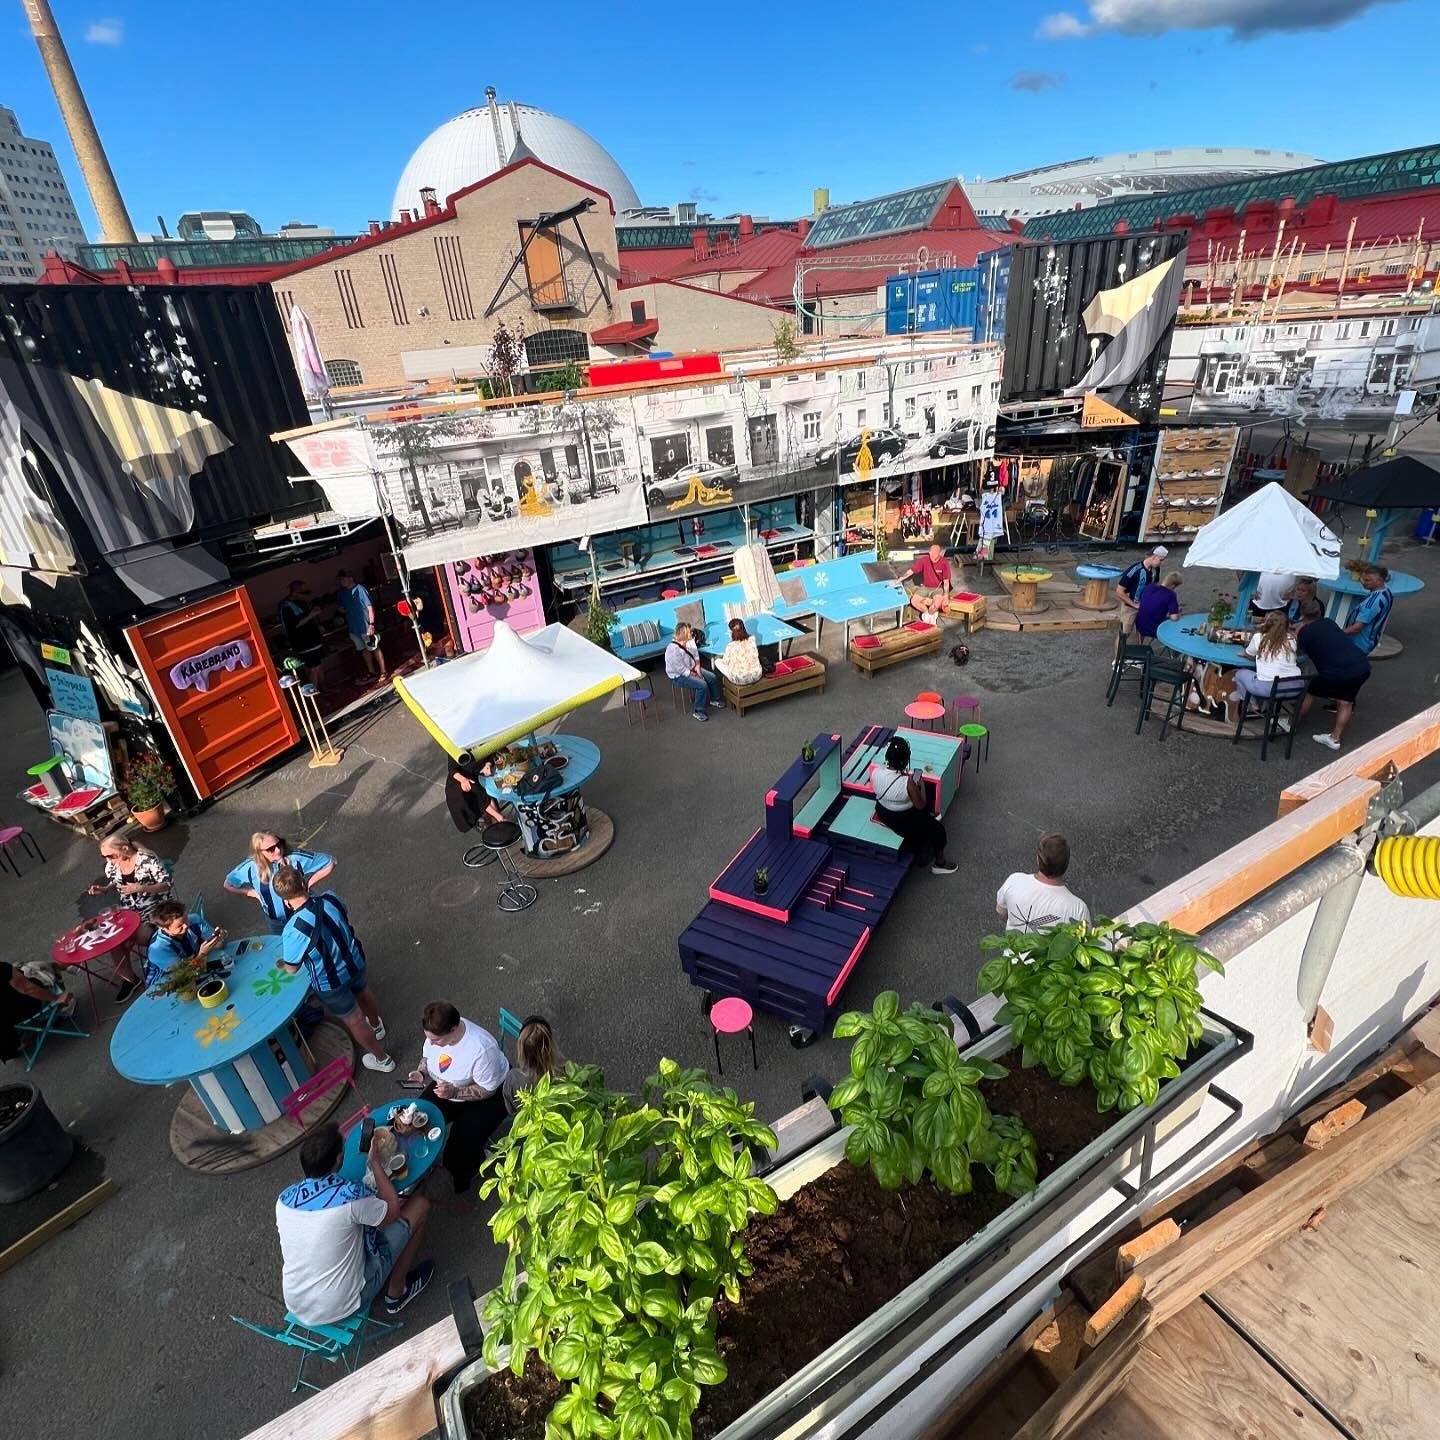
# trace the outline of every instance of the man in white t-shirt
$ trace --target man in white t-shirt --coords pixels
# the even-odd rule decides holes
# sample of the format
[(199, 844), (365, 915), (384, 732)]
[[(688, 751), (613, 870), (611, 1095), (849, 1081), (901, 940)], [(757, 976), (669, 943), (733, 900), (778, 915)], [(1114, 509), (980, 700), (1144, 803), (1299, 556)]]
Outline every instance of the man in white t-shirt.
[(305, 1179), (283, 1191), (276, 1203), (276, 1221), (283, 1257), (282, 1290), (287, 1309), (306, 1325), (334, 1324), (368, 1308), (384, 1288), (386, 1315), (396, 1315), (427, 1286), (435, 1270), (431, 1260), (412, 1267), (423, 1237), (430, 1207), (428, 1200), (416, 1195), (402, 1201), (372, 1151), (369, 1163), (375, 1190), (339, 1175), (345, 1145), (337, 1125), (321, 1124), (301, 1144), (299, 1156)]
[(1059, 923), (1078, 921), (1089, 923), (1091, 916), (1088, 906), (1068, 889), (1063, 882), (1070, 860), (1070, 849), (1066, 838), (1056, 832), (1042, 836), (1037, 848), (1037, 869), (1032, 873), (1017, 872), (1010, 875), (996, 894), (997, 912), (1010, 932), (1037, 933)]
[(427, 1005), (421, 1015), (425, 1038), (420, 1065), (409, 1074), (410, 1083), (425, 1085), (425, 1094), (443, 1113), (450, 1128), (442, 1163), (452, 1176), (457, 1195), (466, 1193), (472, 1185), (490, 1139), (506, 1117), (502, 1088), (510, 1066), (495, 1037), (475, 1022), (464, 1019), (452, 1002), (436, 1001)]
[(1285, 610), (1295, 589), (1296, 576), (1285, 572), (1263, 572), (1259, 575), (1255, 591), (1250, 602), (1250, 608), (1258, 618), (1275, 610)]

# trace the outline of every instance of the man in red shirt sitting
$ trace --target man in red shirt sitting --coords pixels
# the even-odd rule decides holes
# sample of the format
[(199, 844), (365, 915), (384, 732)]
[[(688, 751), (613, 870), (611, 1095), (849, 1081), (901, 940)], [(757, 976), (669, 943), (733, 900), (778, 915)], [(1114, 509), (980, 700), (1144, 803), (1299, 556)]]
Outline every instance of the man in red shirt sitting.
[(948, 606), (952, 588), (952, 569), (942, 546), (933, 543), (926, 554), (921, 555), (908, 571), (898, 578), (903, 582), (915, 578), (918, 582), (910, 593), (910, 603), (920, 617), (935, 622)]

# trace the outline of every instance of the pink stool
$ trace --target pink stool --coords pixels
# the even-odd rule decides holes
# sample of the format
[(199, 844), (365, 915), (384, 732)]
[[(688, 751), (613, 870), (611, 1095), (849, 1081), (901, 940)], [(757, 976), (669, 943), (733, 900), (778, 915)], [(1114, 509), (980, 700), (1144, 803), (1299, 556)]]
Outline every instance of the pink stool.
[(48, 863), (37, 842), (27, 829), (17, 826), (0, 829), (0, 869), (8, 867), (18, 879), (20, 872), (16, 857), (11, 848), (17, 844), (29, 858), (37, 858), (43, 863)]
[(958, 695), (953, 697), (951, 704), (955, 711), (957, 727), (962, 723), (965, 712), (973, 712), (974, 722), (980, 721), (981, 701), (976, 697), (965, 695)]
[(719, 1043), (720, 1034), (736, 1034), (748, 1030), (752, 1049), (752, 1068), (758, 1069), (758, 1059), (756, 1053), (752, 1007), (745, 1001), (737, 997), (725, 997), (714, 1001), (709, 1012), (709, 1018), (712, 1025), (718, 1074), (723, 1074)]
[(943, 703), (928, 701), (916, 700), (905, 706), (905, 713), (907, 717), (932, 729), (942, 720), (946, 712)]
[(661, 599), (668, 600), (678, 598), (683, 594), (680, 590), (672, 588), (668, 588), (661, 591)]

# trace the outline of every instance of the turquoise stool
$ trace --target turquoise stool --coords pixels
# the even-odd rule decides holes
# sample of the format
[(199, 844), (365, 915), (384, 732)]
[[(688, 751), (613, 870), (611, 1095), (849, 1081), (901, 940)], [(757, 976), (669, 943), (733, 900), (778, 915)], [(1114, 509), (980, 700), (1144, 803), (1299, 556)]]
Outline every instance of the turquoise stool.
[(990, 732), (985, 725), (977, 723), (967, 723), (959, 726), (957, 733), (966, 743), (975, 756), (977, 775), (981, 767), (980, 740), (984, 740), (984, 760), (988, 762), (989, 740)]
[(274, 1342), (301, 1352), (296, 1381), (291, 1390), (292, 1395), (303, 1388), (319, 1392), (320, 1387), (305, 1378), (305, 1364), (315, 1358), (331, 1365), (338, 1360), (349, 1374), (360, 1367), (368, 1326), (382, 1334), (402, 1328), (399, 1324), (385, 1324), (361, 1310), (349, 1317), (333, 1324), (307, 1326), (287, 1312), (285, 1330), (274, 1330), (231, 1314), (231, 1321)]
[(512, 1051), (514, 1046), (518, 1041), (522, 1026), (522, 1021), (502, 1006), (499, 1010), (499, 1027), (501, 1045), (503, 1050), (508, 1039), (511, 1043)]

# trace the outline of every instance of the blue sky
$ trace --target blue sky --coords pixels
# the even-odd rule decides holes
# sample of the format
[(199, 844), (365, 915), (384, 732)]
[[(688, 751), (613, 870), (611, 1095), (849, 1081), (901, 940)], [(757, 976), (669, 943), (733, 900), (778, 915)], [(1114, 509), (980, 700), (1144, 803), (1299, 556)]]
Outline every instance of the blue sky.
[[(269, 228), (297, 218), (352, 231), (383, 215), (407, 156), (433, 126), (483, 99), (484, 87), (562, 115), (592, 132), (615, 156), (647, 203), (694, 198), (706, 209), (786, 216), (808, 211), (813, 186), (827, 185), (836, 203), (951, 175), (990, 175), (1092, 153), (1185, 144), (1253, 144), (1341, 158), (1436, 140), (1433, 0), (1015, 0), (1003, 5), (954, 4), (663, 5), (648, 3), (483, 6), (436, 0), (409, 6), (333, 0), (253, 0), (247, 7), (136, 0), (51, 0), (137, 229), (196, 207), (249, 209)], [(88, 228), (95, 224), (35, 47), (15, 0), (0, 0), (0, 103), (16, 110), (26, 131), (54, 142)]]

